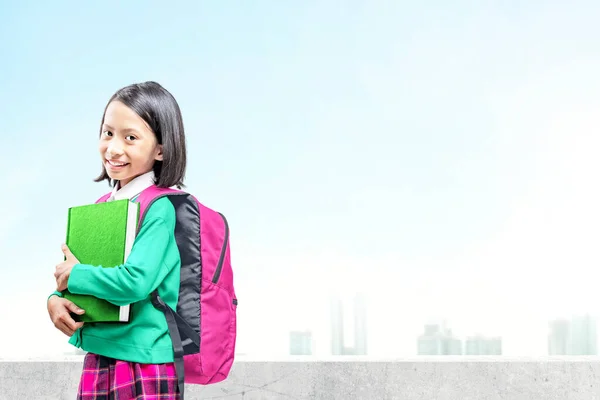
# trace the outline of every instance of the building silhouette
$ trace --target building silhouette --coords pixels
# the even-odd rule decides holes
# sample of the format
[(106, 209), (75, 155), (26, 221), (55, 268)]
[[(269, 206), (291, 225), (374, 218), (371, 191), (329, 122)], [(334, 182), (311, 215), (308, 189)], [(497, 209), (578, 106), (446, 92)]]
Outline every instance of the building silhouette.
[(477, 336), (468, 337), (465, 342), (465, 355), (502, 355), (502, 341), (500, 337), (496, 337), (488, 338), (481, 335), (475, 335)]
[(345, 354), (345, 350), (344, 345), (345, 341), (344, 328), (343, 319), (344, 321), (343, 310), (343, 305), (342, 300), (338, 298), (334, 298), (331, 302), (331, 344), (332, 348), (331, 350), (333, 355), (341, 355)]
[(453, 332), (443, 324), (426, 324), (424, 328), (424, 333), (417, 338), (417, 351), (418, 355), (462, 355), (462, 342), (451, 333)]
[(344, 329), (344, 311), (347, 306), (340, 298), (333, 298), (331, 304), (331, 347), (332, 355), (366, 355), (368, 350), (367, 347), (367, 313), (366, 300), (363, 294), (358, 293), (352, 298), (352, 324), (354, 343), (350, 345)]
[(549, 322), (548, 349), (549, 355), (597, 355), (597, 320), (588, 314), (583, 316), (573, 316), (570, 320), (564, 319), (557, 319)]
[(290, 355), (312, 355), (313, 350), (313, 346), (312, 333), (309, 331), (290, 331)]
[(569, 354), (569, 328), (570, 322), (566, 319), (557, 319), (549, 323), (548, 348), (548, 355), (565, 355)]

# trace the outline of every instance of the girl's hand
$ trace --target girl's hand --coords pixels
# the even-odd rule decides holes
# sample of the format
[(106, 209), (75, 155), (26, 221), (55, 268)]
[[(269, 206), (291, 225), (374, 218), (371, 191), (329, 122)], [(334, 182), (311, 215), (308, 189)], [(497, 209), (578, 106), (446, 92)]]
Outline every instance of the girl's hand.
[(56, 279), (57, 285), (57, 291), (62, 291), (67, 289), (68, 280), (70, 276), (71, 271), (74, 265), (80, 263), (77, 259), (72, 253), (66, 244), (62, 244), (62, 251), (66, 258), (66, 260), (56, 266), (56, 271), (54, 275)]
[(48, 298), (47, 305), (49, 316), (55, 327), (68, 336), (71, 337), (75, 331), (83, 326), (83, 322), (77, 322), (71, 317), (70, 313), (72, 312), (81, 316), (85, 311), (76, 306), (76, 305), (67, 299), (55, 295)]

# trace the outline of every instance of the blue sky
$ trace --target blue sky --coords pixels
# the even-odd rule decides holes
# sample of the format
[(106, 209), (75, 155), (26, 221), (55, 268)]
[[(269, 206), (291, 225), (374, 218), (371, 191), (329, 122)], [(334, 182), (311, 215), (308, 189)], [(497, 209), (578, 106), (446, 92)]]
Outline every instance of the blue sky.
[[(92, 181), (101, 168), (96, 149), (97, 131), (105, 103), (115, 90), (134, 81), (157, 80), (173, 93), (181, 105), (189, 144), (188, 187), (202, 202), (227, 214), (232, 228), (233, 256), (240, 302), (239, 351), (263, 357), (287, 353), (287, 330), (297, 328), (315, 330), (320, 355), (327, 354), (328, 313), (326, 299), (333, 294), (366, 291), (371, 301), (369, 330), (374, 354), (412, 354), (415, 338), (426, 319), (442, 316), (463, 335), (479, 332), (504, 335), (508, 354), (529, 355), (545, 352), (546, 320), (560, 313), (595, 312), (592, 280), (574, 276), (595, 276), (599, 192), (593, 185), (597, 170), (598, 40), (596, 22), (600, 6), (593, 1), (439, 2), (413, 4), (398, 1), (196, 2), (127, 4), (108, 1), (90, 5), (73, 2), (0, 4), (0, 99), (3, 146), (0, 248), (7, 267), (0, 269), (0, 281), (12, 283), (2, 291), (3, 306), (0, 316), (32, 328), (42, 324), (45, 339), (31, 353), (64, 341), (48, 322), (43, 301), (53, 288), (52, 271), (59, 260), (68, 207), (93, 201), (109, 189)], [(10, 352), (17, 333), (7, 332), (0, 354)], [(7, 306), (10, 299), (27, 306), (31, 314)]]

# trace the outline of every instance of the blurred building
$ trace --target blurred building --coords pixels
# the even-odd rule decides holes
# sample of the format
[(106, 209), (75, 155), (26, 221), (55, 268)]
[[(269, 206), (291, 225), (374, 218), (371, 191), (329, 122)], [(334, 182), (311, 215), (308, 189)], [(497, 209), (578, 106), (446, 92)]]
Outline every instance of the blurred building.
[(334, 298), (331, 303), (331, 347), (333, 355), (367, 355), (367, 309), (365, 296), (361, 294), (356, 294), (352, 299), (352, 307), (348, 307), (353, 313), (346, 313), (348, 317), (352, 319), (352, 324), (348, 325), (352, 327), (353, 333), (353, 343), (349, 343), (348, 337), (345, 334), (345, 312), (347, 305), (339, 298)]
[(290, 334), (290, 355), (312, 355), (313, 349), (312, 333), (309, 331), (291, 331)]
[(497, 337), (488, 338), (481, 335), (475, 335), (477, 336), (468, 337), (465, 342), (465, 355), (502, 355), (502, 342), (501, 338)]
[(453, 332), (443, 324), (426, 324), (424, 328), (424, 333), (420, 335), (417, 341), (417, 353), (420, 355), (462, 355), (462, 342), (451, 333)]
[(331, 337), (332, 355), (341, 355), (345, 354), (344, 343), (343, 306), (342, 299), (336, 298), (331, 300)]
[(597, 355), (597, 319), (588, 315), (582, 316), (575, 316), (570, 319), (572, 320), (560, 319), (549, 322), (548, 349), (549, 355)]

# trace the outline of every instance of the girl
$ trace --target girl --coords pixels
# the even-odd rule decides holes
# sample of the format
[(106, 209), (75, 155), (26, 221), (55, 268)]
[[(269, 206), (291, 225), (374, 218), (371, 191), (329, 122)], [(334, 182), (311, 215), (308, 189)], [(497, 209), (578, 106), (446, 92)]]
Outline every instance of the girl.
[[(58, 290), (48, 298), (48, 310), (55, 327), (72, 338), (68, 342), (87, 352), (79, 385), (78, 399), (179, 399), (179, 392), (174, 364), (173, 348), (164, 314), (152, 305), (150, 294), (156, 289), (163, 300), (175, 310), (178, 299), (181, 261), (175, 239), (175, 210), (168, 198), (160, 198), (149, 208), (135, 241), (133, 248), (125, 263), (112, 269), (80, 264), (65, 244), (62, 248), (66, 260), (57, 265), (55, 275)], [(185, 135), (179, 106), (173, 96), (155, 81), (127, 86), (117, 91), (108, 102), (102, 119), (99, 150), (103, 166), (101, 175), (95, 181), (107, 180), (114, 187), (109, 200), (130, 199), (134, 201), (139, 193), (154, 184), (160, 187), (182, 187), (186, 166)], [(118, 305), (131, 304), (134, 317), (128, 324), (91, 324), (75, 323), (69, 312), (80, 314), (86, 312), (62, 297), (60, 291), (66, 289), (73, 293), (92, 295)]]

